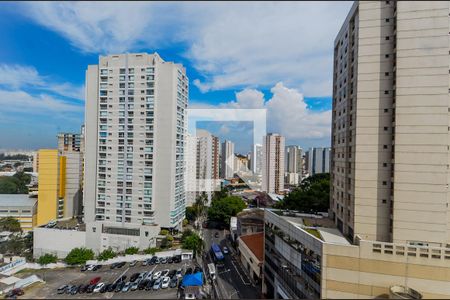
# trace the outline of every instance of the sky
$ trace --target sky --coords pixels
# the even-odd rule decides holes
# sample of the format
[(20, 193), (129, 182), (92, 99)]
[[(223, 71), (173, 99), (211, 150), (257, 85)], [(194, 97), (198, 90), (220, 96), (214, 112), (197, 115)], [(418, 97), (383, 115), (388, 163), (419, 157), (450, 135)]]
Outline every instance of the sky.
[[(2, 2), (0, 6), (0, 36), (2, 40), (0, 48), (0, 149), (35, 149), (57, 147), (57, 132), (78, 132), (84, 120), (84, 82), (87, 65), (97, 64), (99, 55), (133, 52), (158, 53), (164, 60), (183, 63), (190, 81), (189, 108), (263, 108), (267, 110), (267, 132), (276, 132), (286, 136), (286, 144), (296, 144), (305, 148), (330, 145), (333, 41), (353, 2), (90, 2)], [(222, 139), (229, 139), (236, 143), (236, 152), (245, 153), (250, 149), (252, 124), (247, 122), (205, 122), (200, 124)]]

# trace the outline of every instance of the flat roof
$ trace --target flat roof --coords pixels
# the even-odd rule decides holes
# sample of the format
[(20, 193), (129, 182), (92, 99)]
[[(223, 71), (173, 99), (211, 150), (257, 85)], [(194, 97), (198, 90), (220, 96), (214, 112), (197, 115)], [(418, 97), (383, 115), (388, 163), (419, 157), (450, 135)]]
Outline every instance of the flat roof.
[(28, 194), (0, 194), (0, 206), (3, 207), (8, 207), (12, 206), (21, 207), (19, 206), (27, 207), (34, 206), (37, 201), (37, 198), (30, 198)]

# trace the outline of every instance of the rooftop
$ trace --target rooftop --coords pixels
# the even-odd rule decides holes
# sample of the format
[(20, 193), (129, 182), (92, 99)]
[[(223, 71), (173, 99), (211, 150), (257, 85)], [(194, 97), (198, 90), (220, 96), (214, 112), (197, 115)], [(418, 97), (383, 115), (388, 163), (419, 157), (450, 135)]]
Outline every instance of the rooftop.
[(22, 207), (26, 207), (35, 206), (33, 205), (37, 202), (37, 198), (30, 198), (28, 194), (0, 194), (0, 206), (2, 207), (13, 206)]
[(239, 239), (246, 244), (246, 245), (250, 250), (258, 259), (260, 261), (264, 260), (263, 259), (264, 239), (264, 233), (263, 232), (259, 233), (241, 236)]

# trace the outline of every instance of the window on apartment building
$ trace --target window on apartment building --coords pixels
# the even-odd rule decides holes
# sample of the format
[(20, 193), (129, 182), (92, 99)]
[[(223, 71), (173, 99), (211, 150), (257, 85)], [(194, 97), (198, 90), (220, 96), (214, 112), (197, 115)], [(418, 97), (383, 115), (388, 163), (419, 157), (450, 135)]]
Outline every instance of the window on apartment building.
[(386, 183), (388, 182), (384, 181), (381, 183), (385, 186), (388, 184)]
[(391, 37), (387, 36), (386, 35), (385, 40), (389, 40), (390, 38)]
[(386, 17), (385, 22), (390, 22), (389, 18), (387, 18)]
[(387, 203), (387, 200), (386, 199), (382, 199), (382, 203), (385, 204)]
[(383, 149), (387, 149), (388, 148), (387, 145), (383, 145)]
[(384, 131), (388, 131), (388, 127), (384, 127)]
[(385, 72), (385, 76), (389, 76), (389, 72)]
[(384, 113), (387, 113), (388, 111), (388, 109), (386, 107), (384, 110)]

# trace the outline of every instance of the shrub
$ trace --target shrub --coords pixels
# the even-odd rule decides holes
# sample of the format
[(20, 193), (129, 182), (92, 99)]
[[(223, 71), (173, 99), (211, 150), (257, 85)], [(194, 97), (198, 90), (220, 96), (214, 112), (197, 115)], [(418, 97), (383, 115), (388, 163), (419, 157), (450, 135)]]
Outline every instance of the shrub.
[(40, 256), (37, 261), (40, 265), (46, 265), (52, 263), (56, 263), (57, 261), (57, 256), (53, 254), (45, 254), (41, 256)]
[(73, 248), (65, 258), (65, 262), (70, 265), (84, 264), (87, 262), (86, 261), (94, 259), (94, 253), (91, 249), (83, 248)]
[(111, 248), (107, 248), (109, 249), (106, 249), (99, 254), (97, 258), (98, 260), (103, 261), (116, 257), (117, 255)]
[(169, 231), (165, 229), (163, 229), (160, 231), (160, 235), (168, 235), (169, 233)]
[(150, 254), (153, 255), (161, 249), (154, 247), (150, 247), (144, 250), (145, 255), (146, 254)]
[(126, 255), (130, 255), (137, 254), (139, 252), (139, 248), (135, 247), (130, 247), (126, 249), (125, 248), (125, 253)]

